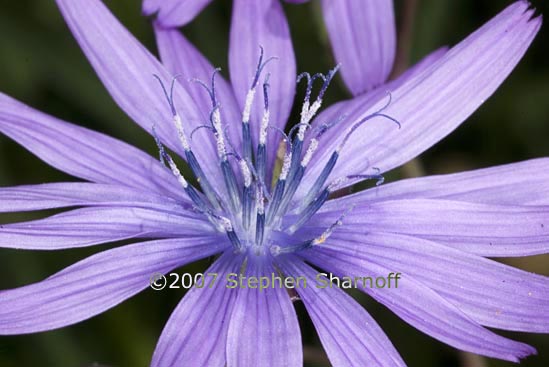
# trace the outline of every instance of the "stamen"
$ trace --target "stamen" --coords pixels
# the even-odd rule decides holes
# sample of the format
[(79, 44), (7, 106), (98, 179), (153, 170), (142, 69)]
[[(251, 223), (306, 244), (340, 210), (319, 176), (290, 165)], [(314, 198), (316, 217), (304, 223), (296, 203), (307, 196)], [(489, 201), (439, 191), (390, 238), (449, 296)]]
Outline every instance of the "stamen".
[(227, 156), (225, 140), (225, 131), (223, 128), (221, 120), (220, 106), (217, 100), (215, 86), (215, 77), (220, 69), (218, 68), (214, 70), (211, 79), (211, 89), (204, 83), (198, 80), (195, 80), (207, 90), (210, 96), (212, 104), (212, 110), (210, 114), (210, 121), (213, 129), (216, 142), (217, 152), (221, 168), (231, 205), (231, 209), (236, 213), (241, 212), (240, 203), (240, 193), (237, 186), (237, 182), (232, 169), (227, 159)]
[[(390, 104), (392, 100), (392, 96), (390, 92), (388, 92), (389, 101), (381, 108), (372, 114), (367, 116), (350, 127), (340, 144), (332, 154), (325, 166), (303, 201), (302, 208), (309, 204), (324, 184), (331, 173), (339, 157), (341, 151), (344, 147), (352, 134), (364, 123), (376, 117), (383, 117), (397, 124), (400, 130), (401, 125), (397, 120), (392, 117), (382, 113)], [(338, 122), (342, 120), (338, 120)]]
[(252, 193), (253, 189), (251, 186), (252, 182), (252, 175), (249, 167), (247, 162), (240, 158), (239, 162), (244, 181), (243, 198), (243, 206), (242, 215), (243, 225), (244, 229), (248, 230), (250, 225), (251, 219), (251, 214), (253, 201), (253, 197)]
[(193, 152), (189, 150), (185, 152), (186, 160), (191, 170), (195, 175), (204, 193), (208, 199), (215, 209), (221, 209), (221, 204), (222, 202), (217, 193), (213, 188), (208, 180), (207, 180), (205, 175)]
[[(293, 233), (309, 220), (320, 208), (327, 199), (330, 194), (345, 186), (350, 181), (360, 181), (370, 179), (377, 179), (376, 186), (381, 185), (384, 181), (384, 177), (379, 174), (367, 175), (350, 175), (336, 180), (326, 187), (317, 198), (312, 202), (301, 212), (300, 217), (293, 225), (288, 228), (289, 232)], [(374, 168), (379, 172), (379, 168)]]
[(311, 202), (322, 188), (332, 171), (336, 164), (339, 157), (339, 153), (337, 150), (333, 152), (328, 161), (310, 189), (300, 206), (300, 210), (304, 208), (311, 203)]
[(164, 153), (164, 148), (156, 132), (156, 129), (154, 125), (152, 127), (152, 134), (158, 149), (159, 153), (159, 160), (162, 165), (165, 166), (166, 164), (163, 153)]
[[(351, 175), (340, 178), (331, 183), (328, 187), (328, 189), (331, 193), (336, 191), (346, 186), (349, 186), (349, 181), (354, 181), (353, 184), (356, 184), (360, 182), (365, 180), (376, 179), (377, 181), (375, 185), (377, 186), (381, 185), (384, 181), (384, 177), (378, 173), (379, 174), (367, 175)], [(380, 172), (379, 168), (375, 167), (373, 168), (378, 172)]]
[(273, 256), (277, 256), (283, 254), (291, 253), (305, 250), (317, 245), (322, 244), (332, 235), (336, 228), (343, 224), (343, 219), (347, 216), (349, 212), (353, 210), (354, 206), (352, 206), (339, 216), (338, 219), (319, 236), (311, 240), (300, 243), (296, 245), (282, 247), (277, 245), (271, 246), (270, 251)]
[(224, 229), (236, 252), (241, 253), (245, 250), (240, 240), (234, 230), (232, 223), (228, 218), (220, 216), (213, 214), (216, 219), (218, 219), (221, 224), (222, 228)]
[(258, 187), (256, 198), (256, 231), (255, 242), (257, 246), (262, 246), (263, 242), (265, 223), (265, 218), (264, 197), (262, 187)]
[[(297, 79), (297, 84), (303, 77), (307, 77), (307, 87), (301, 113), (301, 118), (296, 136), (297, 140), (293, 142), (293, 146), (292, 159), (290, 170), (290, 178), (293, 178), (300, 161), (305, 133), (311, 121), (321, 107), (323, 97), (331, 81), (340, 67), (339, 63), (325, 75), (320, 73), (316, 74), (312, 77), (307, 73), (300, 74)], [(316, 79), (323, 79), (323, 84), (315, 101), (310, 106), (310, 100), (313, 84)]]
[[(296, 82), (299, 83), (305, 76), (307, 79), (307, 88), (302, 107), (300, 123), (309, 123), (311, 120), (321, 107), (323, 97), (331, 81), (339, 69), (341, 64), (338, 64), (325, 75), (318, 73), (311, 77), (309, 73), (303, 73), (299, 75)], [(323, 79), (323, 84), (316, 99), (311, 106), (310, 100), (313, 84), (316, 79)], [(298, 139), (303, 140), (305, 128), (301, 128), (298, 134)]]
[(288, 183), (285, 190), (283, 200), (278, 212), (284, 213), (288, 208), (294, 195), (298, 188), (304, 175), (305, 170), (312, 157), (313, 154), (318, 147), (318, 141), (316, 138), (312, 138), (310, 142), (307, 150), (305, 155), (297, 169), (295, 170), (293, 175), (287, 180)]
[(286, 179), (279, 179), (276, 184), (268, 210), (267, 215), (267, 224), (271, 224), (276, 216), (279, 210), (282, 200), (285, 188), (286, 183)]
[(261, 73), (264, 67), (272, 60), (277, 59), (276, 57), (272, 57), (264, 61), (263, 62), (264, 54), (264, 50), (262, 46), (260, 46), (260, 55), (254, 77), (251, 86), (247, 93), (243, 112), (242, 117), (243, 152), (244, 158), (248, 160), (252, 160), (252, 142), (249, 123), (252, 107), (255, 97), (256, 93), (256, 89)]
[(264, 108), (260, 129), (259, 134), (259, 141), (257, 149), (256, 164), (259, 180), (264, 183), (266, 175), (266, 162), (267, 158), (266, 153), (266, 146), (268, 130), (270, 115), (269, 105), (268, 90), (270, 86), (268, 82), (270, 74), (267, 75), (263, 84)]
[[(197, 179), (206, 196), (212, 205), (217, 209), (221, 208), (219, 196), (213, 188), (207, 179), (193, 152), (192, 151), (183, 127), (182, 121), (174, 104), (173, 97), (174, 86), (178, 76), (174, 76), (171, 83), (170, 94), (168, 95), (167, 91), (162, 81), (159, 76), (153, 75), (158, 81), (163, 91), (169, 105), (173, 117), (173, 121), (177, 131), (180, 142), (184, 150), (186, 160)], [(160, 147), (158, 138), (155, 136), (156, 143)], [(161, 162), (164, 163), (164, 160), (161, 152)], [(192, 135), (196, 129), (191, 134), (191, 138), (192, 140)], [(163, 150), (158, 149), (162, 152)]]
[(251, 109), (255, 96), (256, 90), (257, 89), (253, 88), (248, 91), (246, 98), (243, 114), (242, 121), (243, 124), (247, 124), (249, 121), (251, 113)]
[(241, 202), (237, 182), (233, 170), (225, 156), (220, 163), (225, 184), (226, 185), (232, 209), (234, 213), (238, 213), (241, 211), (240, 202)]
[(324, 243), (333, 233), (335, 229), (343, 224), (343, 219), (354, 209), (354, 205), (349, 208), (343, 213), (340, 216), (335, 222), (318, 237), (313, 240), (312, 242), (312, 246), (318, 245)]
[(294, 233), (296, 231), (304, 224), (319, 210), (329, 197), (330, 191), (326, 188), (301, 212), (298, 218), (295, 223), (290, 226), (287, 230), (290, 234)]
[(216, 142), (218, 156), (222, 161), (226, 155), (226, 151), (225, 138), (224, 130), (221, 124), (221, 117), (220, 113), (219, 106), (215, 106), (212, 110), (210, 116), (210, 120), (215, 131), (214, 135)]
[(248, 91), (246, 98), (242, 119), (242, 124), (243, 146), (243, 154), (246, 159), (251, 159), (252, 155), (252, 143), (249, 122), (251, 111), (252, 106), (256, 91), (255, 87)]
[(170, 169), (172, 173), (177, 179), (194, 204), (200, 211), (205, 212), (210, 210), (198, 191), (191, 185), (188, 182), (181, 173), (177, 166), (170, 155), (165, 151), (165, 149), (158, 138), (154, 129), (153, 130), (153, 135), (157, 144), (160, 154), (163, 160), (163, 162), (167, 162)]
[(286, 184), (286, 180), (289, 172), (292, 160), (292, 149), (290, 143), (290, 149), (286, 152), (284, 157), (282, 169), (276, 184), (271, 203), (270, 202), (269, 209), (267, 215), (267, 224), (271, 224), (275, 218), (276, 218), (280, 208), (284, 194)]
[(317, 138), (312, 138), (309, 144), (309, 146), (306, 152), (304, 157), (301, 162), (301, 166), (306, 167), (307, 167), (312, 158), (313, 154), (317, 150), (319, 143)]
[(287, 177), (290, 169), (290, 167), (292, 160), (293, 155), (291, 150), (288, 152), (286, 152), (283, 161), (283, 163), (280, 175), (279, 180), (286, 180)]

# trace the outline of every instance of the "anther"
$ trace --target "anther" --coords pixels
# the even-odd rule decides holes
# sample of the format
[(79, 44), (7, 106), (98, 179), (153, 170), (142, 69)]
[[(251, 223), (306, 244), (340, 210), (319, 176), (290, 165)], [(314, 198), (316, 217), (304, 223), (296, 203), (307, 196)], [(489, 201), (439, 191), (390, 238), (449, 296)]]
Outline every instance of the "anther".
[[(220, 209), (220, 200), (217, 194), (207, 179), (197, 160), (192, 151), (183, 127), (182, 121), (178, 113), (174, 104), (173, 97), (174, 86), (178, 76), (173, 77), (169, 95), (161, 79), (156, 74), (154, 76), (160, 84), (169, 105), (172, 115), (173, 121), (177, 131), (180, 142), (184, 150), (186, 159), (192, 171), (197, 178), (205, 194), (210, 202), (216, 209)], [(160, 151), (162, 152), (164, 148), (160, 149), (161, 145), (154, 131), (155, 139)], [(161, 158), (161, 162), (165, 159)]]
[(210, 211), (208, 206), (198, 191), (191, 185), (188, 182), (181, 173), (177, 166), (170, 155), (165, 151), (165, 149), (156, 135), (156, 133), (153, 129), (153, 135), (157, 144), (161, 157), (162, 155), (163, 162), (167, 163), (169, 168), (191, 200), (198, 210), (205, 212)]
[[(350, 186), (349, 182), (352, 182), (352, 185), (362, 181), (374, 179), (377, 180), (375, 185), (378, 186), (384, 182), (384, 178), (381, 174), (377, 173), (378, 174), (366, 175), (360, 175), (358, 174), (354, 175), (350, 175), (337, 179), (329, 185), (328, 184), (328, 189), (331, 193), (336, 191), (346, 186)], [(379, 168), (373, 168), (378, 172), (380, 171)]]
[(255, 241), (256, 245), (261, 246), (263, 242), (265, 223), (265, 215), (264, 200), (263, 189), (259, 186), (256, 195), (256, 232)]
[(305, 241), (295, 245), (282, 247), (277, 245), (271, 246), (270, 251), (273, 256), (277, 256), (283, 254), (292, 253), (305, 250), (321, 244), (325, 243), (328, 238), (332, 235), (335, 229), (343, 224), (343, 219), (347, 216), (349, 212), (353, 210), (354, 206), (348, 209), (342, 214), (338, 217), (339, 218), (319, 236), (311, 240)]
[(304, 224), (319, 210), (329, 197), (330, 191), (326, 188), (308, 205), (305, 208), (299, 215), (295, 223), (290, 226), (287, 230), (289, 233), (293, 233), (296, 231)]
[(241, 253), (244, 251), (244, 247), (241, 242), (234, 230), (232, 223), (228, 218), (212, 214), (220, 223), (232, 244), (235, 249), (236, 252)]
[[(293, 158), (290, 169), (290, 178), (292, 178), (297, 170), (301, 157), (302, 148), (306, 130), (310, 126), (309, 124), (320, 108), (322, 104), (323, 97), (331, 81), (339, 69), (340, 65), (338, 64), (325, 75), (320, 73), (316, 74), (312, 77), (307, 73), (302, 73), (297, 79), (297, 84), (303, 77), (307, 77), (307, 87), (301, 112), (301, 117), (296, 137), (297, 139), (293, 143), (294, 148), (292, 154)], [(313, 84), (316, 79), (323, 79), (323, 84), (314, 102), (310, 105), (310, 100)]]

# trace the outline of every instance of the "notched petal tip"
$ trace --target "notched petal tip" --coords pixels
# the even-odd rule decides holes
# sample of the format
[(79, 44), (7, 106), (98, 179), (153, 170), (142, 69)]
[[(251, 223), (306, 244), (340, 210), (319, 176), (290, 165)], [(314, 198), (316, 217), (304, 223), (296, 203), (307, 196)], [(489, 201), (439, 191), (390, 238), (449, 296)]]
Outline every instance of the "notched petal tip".
[(541, 23), (542, 17), (541, 9), (540, 11), (534, 4), (527, 0), (521, 0), (519, 1), (518, 1), (514, 4), (509, 7), (511, 7), (517, 5), (521, 5), (525, 6), (523, 13), (524, 14), (530, 14), (530, 16), (529, 20), (531, 21), (535, 20), (539, 20)]
[(521, 343), (523, 346), (523, 350), (519, 353), (513, 356), (515, 358), (510, 358), (509, 360), (516, 363), (520, 363), (520, 362), (528, 357), (537, 355), (538, 354), (537, 349), (529, 345)]

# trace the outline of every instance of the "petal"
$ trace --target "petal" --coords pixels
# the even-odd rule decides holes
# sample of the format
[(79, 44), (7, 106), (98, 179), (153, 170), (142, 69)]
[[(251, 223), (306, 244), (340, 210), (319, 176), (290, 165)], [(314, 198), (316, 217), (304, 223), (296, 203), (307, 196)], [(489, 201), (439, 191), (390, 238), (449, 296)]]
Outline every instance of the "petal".
[(323, 345), (333, 366), (406, 366), (400, 356), (385, 334), (372, 317), (350, 296), (336, 287), (320, 288), (317, 279), (319, 273), (304, 263), (287, 257), (281, 262), (281, 268), (293, 279), (305, 278), (307, 287), (296, 287), (296, 288), (314, 324)]
[(353, 95), (357, 96), (384, 83), (387, 79), (392, 69), (396, 50), (396, 30), (392, 0), (365, 1), (345, 0), (338, 1), (322, 0), (322, 6), (323, 16), (337, 63), (341, 63), (341, 74), (345, 83)]
[[(155, 23), (154, 27), (158, 49), (164, 66), (174, 75), (180, 75), (181, 84), (187, 91), (194, 101), (200, 111), (208, 112), (212, 110), (212, 103), (209, 95), (198, 83), (186, 82), (182, 82), (187, 80), (196, 79), (209, 83), (211, 79), (215, 69), (205, 57), (177, 30), (163, 28)], [(221, 104), (221, 114), (222, 120), (227, 126), (230, 139), (235, 146), (240, 146), (241, 142), (241, 136), (240, 111), (231, 86), (221, 75), (217, 74), (215, 79), (216, 85), (216, 94), (218, 99)]]
[[(227, 340), (227, 365), (235, 367), (254, 367), (258, 366), (273, 367), (283, 366), (292, 367), (299, 367), (303, 366), (302, 344), (298, 320), (293, 306), (287, 291), (281, 284), (272, 284), (264, 289), (246, 285), (238, 290), (237, 298), (231, 314)], [(248, 259), (248, 265), (244, 277), (254, 277), (263, 281), (261, 277), (270, 282), (278, 273), (271, 264), (254, 264), (252, 259)]]
[(144, 0), (142, 10), (145, 15), (151, 15), (157, 12), (157, 21), (165, 27), (177, 27), (185, 25), (194, 19), (212, 0)]
[(381, 109), (390, 101), (383, 113), (399, 121), (402, 128), (384, 118), (378, 117), (360, 126), (352, 135), (340, 154), (339, 161), (332, 173), (331, 179), (374, 171), (374, 167), (385, 172), (406, 162), (430, 147), (452, 131), (471, 114), (490, 96), (513, 69), (525, 52), (541, 25), (541, 18), (532, 18), (533, 10), (528, 10), (528, 3), (521, 1), (515, 3), (452, 49), (428, 68), (391, 91), (391, 99), (383, 91), (374, 93), (371, 101), (358, 110), (343, 111), (348, 113), (345, 122), (325, 134), (317, 153), (304, 180), (311, 182), (317, 177), (332, 153), (344, 139), (346, 128)]
[[(147, 131), (151, 133), (153, 126), (161, 141), (171, 149), (183, 156), (183, 149), (173, 119), (171, 110), (155, 76), (157, 76), (169, 87), (173, 77), (150, 52), (135, 39), (99, 0), (57, 0), (58, 5), (68, 25), (94, 69), (113, 98), (127, 115)], [(188, 134), (197, 127), (206, 124), (209, 111), (198, 111), (192, 98), (177, 82), (173, 94), (173, 101)], [(202, 129), (193, 136), (193, 150), (200, 162), (217, 162), (215, 145), (210, 133)], [(213, 182), (215, 187), (223, 187), (223, 180), (217, 165), (209, 164), (203, 167), (205, 173)]]
[(396, 182), (383, 185), (335, 200), (330, 201), (326, 208), (334, 209), (344, 207), (348, 207), (352, 204), (358, 205), (369, 202), (405, 199), (442, 199), (475, 203), (503, 205), (549, 205), (549, 158), (539, 158), (516, 163), (469, 171), (454, 174), (438, 175), (400, 180)]
[(177, 206), (171, 207), (167, 205), (162, 210), (127, 207), (98, 207), (77, 209), (59, 214), (43, 219), (0, 226), (0, 247), (11, 248), (49, 250), (89, 246), (99, 244), (134, 238), (163, 238), (175, 237), (213, 235), (214, 230), (210, 223), (201, 215), (184, 210)]
[(172, 174), (155, 159), (141, 151), (123, 142), (105, 135), (74, 125), (59, 120), (42, 113), (20, 103), (5, 95), (0, 94), (0, 132), (8, 136), (23, 146), (50, 165), (71, 175), (93, 182), (131, 187), (177, 198), (183, 197), (183, 191)]
[(0, 292), (0, 335), (24, 334), (59, 328), (82, 321), (105, 311), (148, 287), (153, 274), (167, 272), (179, 266), (214, 254), (222, 249), (217, 238), (213, 237), (160, 240), (129, 245), (102, 252), (85, 259), (40, 282), (18, 288)]
[(0, 212), (10, 212), (27, 211), (78, 206), (120, 206), (163, 209), (169, 204), (176, 205), (178, 203), (167, 198), (131, 188), (121, 186), (80, 182), (69, 182), (67, 183), (57, 183), (8, 187), (0, 188)]
[(159, 340), (150, 367), (158, 367), (182, 365), (190, 367), (201, 367), (205, 366), (222, 367), (226, 365), (225, 350), (229, 320), (236, 296), (236, 290), (229, 288), (226, 279), (228, 274), (238, 273), (243, 260), (241, 256), (236, 256), (230, 250), (221, 256), (206, 272), (204, 287), (200, 288), (194, 287), (189, 290), (172, 314), (165, 327)]
[[(260, 47), (264, 48), (266, 57), (278, 57), (266, 65), (263, 75), (270, 73), (269, 85), (270, 125), (284, 129), (291, 110), (295, 93), (296, 69), (295, 58), (288, 24), (279, 0), (252, 1), (244, 0), (235, 0), (233, 6), (229, 51), (229, 66), (234, 92), (241, 108), (243, 109), (248, 91), (251, 87), (255, 74), (260, 53)], [(263, 108), (263, 100), (261, 90), (258, 86), (254, 105), (251, 112), (250, 123), (254, 147), (258, 144), (259, 130)], [(274, 167), (275, 158), (281, 136), (275, 130), (269, 130), (267, 143), (269, 167)], [(272, 168), (266, 171), (271, 172)]]
[(397, 269), (402, 273), (402, 277), (410, 277), (424, 284), (457, 306), (462, 311), (478, 323), (486, 326), (509, 330), (548, 333), (549, 329), (549, 278), (526, 272), (497, 262), (473, 255), (426, 240), (397, 234), (381, 233), (353, 234), (340, 232), (334, 234), (333, 242), (325, 247), (327, 252), (347, 255), (365, 262), (373, 261), (391, 269)]
[[(345, 219), (345, 226), (356, 232), (375, 231), (405, 234), (432, 240), (460, 250), (482, 256), (525, 256), (549, 252), (549, 206), (505, 206), (432, 199), (404, 199), (357, 205)], [(315, 226), (329, 226), (341, 213), (343, 209), (320, 214), (314, 219)]]
[[(416, 281), (410, 276), (403, 275), (397, 289), (371, 288), (359, 288), (387, 307), (402, 319), (419, 330), (447, 344), (459, 349), (477, 354), (517, 362), (522, 358), (536, 353), (535, 349), (527, 345), (500, 336), (486, 329), (463, 313), (459, 308), (423, 284)], [(335, 257), (333, 251), (328, 254), (324, 253), (322, 249), (315, 248), (303, 254), (306, 260), (341, 277), (345, 276), (358, 277), (387, 278), (389, 273), (396, 271), (374, 263), (375, 259), (364, 260), (338, 253)]]

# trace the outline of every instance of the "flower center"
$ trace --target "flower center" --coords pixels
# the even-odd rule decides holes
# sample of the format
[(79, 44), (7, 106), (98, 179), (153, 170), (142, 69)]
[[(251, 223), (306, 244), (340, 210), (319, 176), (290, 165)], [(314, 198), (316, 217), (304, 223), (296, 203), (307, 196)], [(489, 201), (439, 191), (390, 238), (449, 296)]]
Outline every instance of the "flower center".
[[(157, 77), (168, 101), (181, 144), (184, 149), (186, 161), (201, 187), (201, 192), (186, 180), (153, 131), (160, 153), (161, 162), (169, 167), (191, 200), (196, 210), (204, 214), (217, 230), (225, 233), (237, 252), (249, 252), (259, 256), (276, 256), (280, 254), (299, 251), (324, 242), (341, 222), (350, 209), (346, 211), (328, 228), (320, 236), (302, 241), (297, 241), (291, 236), (310, 220), (334, 191), (366, 179), (377, 179), (377, 186), (384, 181), (378, 171), (371, 175), (353, 175), (340, 178), (327, 184), (328, 179), (338, 160), (341, 151), (351, 135), (365, 122), (375, 117), (384, 117), (400, 125), (396, 120), (382, 113), (392, 99), (383, 108), (350, 126), (314, 183), (303, 191), (307, 193), (297, 201), (295, 195), (302, 182), (306, 169), (313, 159), (322, 137), (329, 129), (344, 120), (345, 116), (313, 128), (310, 123), (321, 107), (324, 94), (340, 65), (332, 69), (326, 75), (302, 73), (298, 76), (297, 81), (305, 80), (307, 84), (299, 122), (287, 133), (270, 125), (269, 86), (269, 73), (262, 82), (263, 102), (263, 113), (259, 129), (258, 143), (254, 150), (251, 136), (250, 117), (261, 75), (266, 64), (275, 58), (264, 59), (264, 53), (262, 48), (252, 84), (248, 90), (242, 115), (242, 147), (235, 147), (226, 135), (216, 94), (215, 77), (219, 69), (214, 71), (209, 85), (199, 81), (211, 97), (210, 125), (203, 127), (211, 131), (216, 144), (218, 161), (225, 187), (222, 195), (210, 184), (192, 150), (192, 131), (189, 139), (173, 102), (172, 93), (177, 78), (172, 79), (171, 89), (169, 95), (161, 80)], [(274, 185), (267, 184), (267, 138), (270, 133), (280, 134), (286, 147), (279, 174)], [(323, 81), (315, 100), (310, 103), (315, 80)]]

